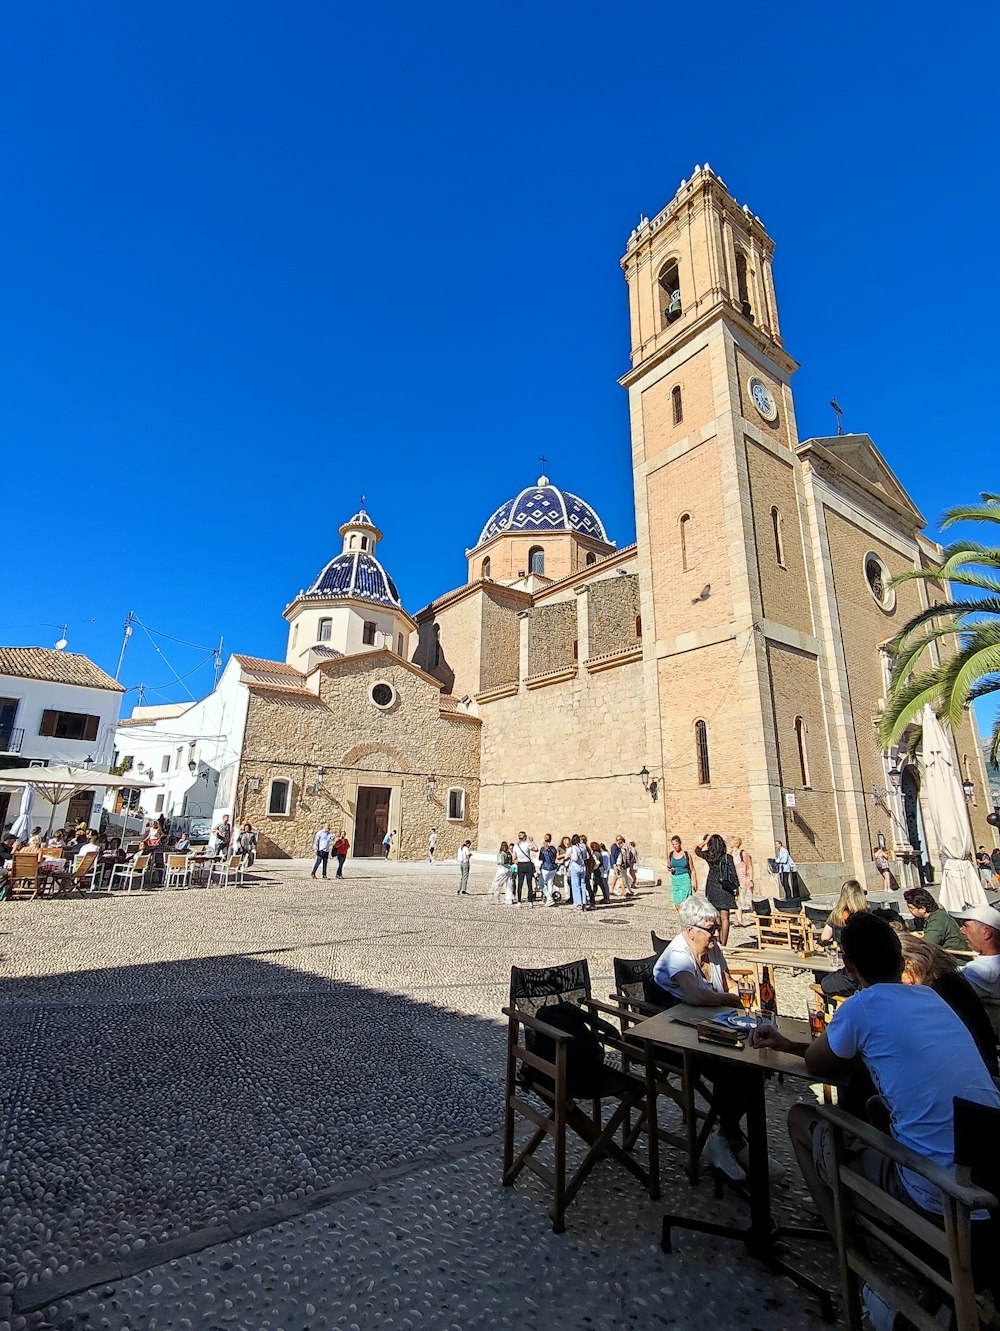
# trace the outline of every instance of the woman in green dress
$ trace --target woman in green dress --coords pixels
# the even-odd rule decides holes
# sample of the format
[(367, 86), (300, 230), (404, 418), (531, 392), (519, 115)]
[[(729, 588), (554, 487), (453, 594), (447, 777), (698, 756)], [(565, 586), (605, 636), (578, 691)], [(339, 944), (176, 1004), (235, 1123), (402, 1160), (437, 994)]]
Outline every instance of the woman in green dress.
[(675, 835), (671, 839), (671, 852), (669, 858), (669, 864), (673, 904), (675, 909), (697, 889), (694, 865), (688, 854), (683, 850), (681, 838)]

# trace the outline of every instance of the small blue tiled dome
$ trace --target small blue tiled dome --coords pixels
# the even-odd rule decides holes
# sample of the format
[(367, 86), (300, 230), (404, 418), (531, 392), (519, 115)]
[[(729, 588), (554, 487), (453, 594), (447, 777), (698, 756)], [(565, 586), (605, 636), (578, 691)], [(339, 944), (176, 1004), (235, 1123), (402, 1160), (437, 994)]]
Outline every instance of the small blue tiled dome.
[(546, 533), (568, 531), (610, 544), (603, 523), (592, 507), (578, 497), (551, 484), (546, 476), (542, 476), (535, 487), (524, 489), (497, 509), (483, 527), (477, 546), (504, 532), (535, 532)]
[(338, 555), (327, 564), (303, 595), (316, 598), (352, 598), (398, 609), (402, 608), (398, 592), (392, 579), (372, 554), (358, 550), (348, 550)]

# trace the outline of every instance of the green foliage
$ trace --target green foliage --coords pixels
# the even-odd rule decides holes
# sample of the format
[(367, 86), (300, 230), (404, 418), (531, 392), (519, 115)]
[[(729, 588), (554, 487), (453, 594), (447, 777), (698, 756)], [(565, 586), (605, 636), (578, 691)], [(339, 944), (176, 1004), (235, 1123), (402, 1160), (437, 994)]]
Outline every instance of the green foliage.
[[(880, 721), (879, 738), (885, 748), (898, 743), (907, 727), (917, 722), (925, 704), (929, 703), (945, 723), (955, 728), (973, 700), (1000, 691), (1000, 547), (969, 540), (947, 546), (941, 563), (905, 573), (892, 580), (894, 587), (913, 580), (971, 588), (969, 599), (950, 598), (915, 615), (888, 645), (894, 661), (884, 714)], [(968, 521), (1000, 524), (1000, 495), (982, 494), (981, 503), (952, 508), (943, 516), (942, 527)], [(998, 715), (990, 741), (991, 761), (996, 762), (1000, 753), (1000, 719)], [(949, 646), (949, 653), (934, 660), (939, 645)]]

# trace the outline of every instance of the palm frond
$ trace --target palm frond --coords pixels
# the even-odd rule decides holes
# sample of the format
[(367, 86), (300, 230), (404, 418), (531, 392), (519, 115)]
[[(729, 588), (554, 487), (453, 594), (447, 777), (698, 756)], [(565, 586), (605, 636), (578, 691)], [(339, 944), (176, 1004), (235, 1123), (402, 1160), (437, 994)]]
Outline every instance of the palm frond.
[(939, 703), (947, 683), (947, 671), (943, 666), (929, 670), (905, 683), (896, 689), (890, 690), (885, 709), (879, 720), (878, 734), (881, 745), (886, 749), (898, 741), (908, 725), (921, 713), (925, 704), (935, 705)]
[(942, 516), (940, 524), (943, 529), (963, 521), (982, 521), (1000, 523), (1000, 502), (990, 495), (984, 503), (954, 507), (946, 511)]
[(949, 687), (942, 716), (954, 727), (960, 723), (962, 715), (970, 700), (969, 695), (974, 683), (980, 676), (993, 674), (1000, 669), (1000, 625), (991, 642), (989, 636), (974, 635), (961, 651), (949, 664)]

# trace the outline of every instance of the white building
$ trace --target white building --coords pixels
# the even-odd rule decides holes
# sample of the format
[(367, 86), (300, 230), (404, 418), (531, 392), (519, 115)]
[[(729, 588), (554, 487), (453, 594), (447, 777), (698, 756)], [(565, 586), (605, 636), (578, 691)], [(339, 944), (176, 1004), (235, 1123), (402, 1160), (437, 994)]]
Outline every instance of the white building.
[[(91, 758), (96, 770), (107, 771), (113, 759), (114, 740), (124, 688), (83, 655), (39, 647), (0, 647), (0, 767), (64, 764), (81, 765)], [(55, 810), (54, 825), (84, 821), (96, 826), (107, 792), (97, 790), (79, 793)], [(6, 826), (18, 812), (19, 796), (15, 791), (0, 791), (0, 824)], [(36, 816), (47, 825), (50, 809), (36, 809)]]

